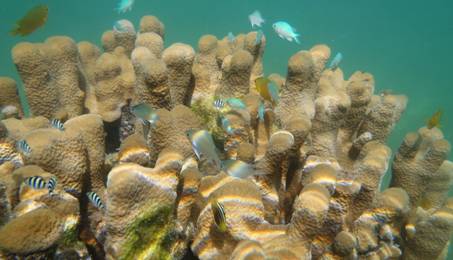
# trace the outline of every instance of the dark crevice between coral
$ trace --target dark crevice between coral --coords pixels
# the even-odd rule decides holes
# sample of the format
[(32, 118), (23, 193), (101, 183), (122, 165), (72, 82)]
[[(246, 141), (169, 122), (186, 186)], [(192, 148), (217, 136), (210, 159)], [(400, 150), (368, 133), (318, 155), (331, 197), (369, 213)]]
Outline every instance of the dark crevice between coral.
[(105, 122), (104, 120), (104, 130), (106, 134), (105, 141), (105, 146), (106, 152), (107, 154), (116, 152), (117, 150), (120, 146), (120, 132), (121, 118), (119, 118), (119, 119), (112, 122)]

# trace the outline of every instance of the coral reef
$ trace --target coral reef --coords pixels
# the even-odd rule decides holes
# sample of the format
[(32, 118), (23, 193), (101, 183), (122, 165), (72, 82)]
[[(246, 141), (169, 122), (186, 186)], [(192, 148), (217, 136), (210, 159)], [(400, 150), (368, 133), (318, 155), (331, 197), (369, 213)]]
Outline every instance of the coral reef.
[[(8, 111), (0, 124), (0, 258), (27, 259), (178, 259), (193, 257), (207, 259), (445, 259), (453, 228), (453, 199), (447, 197), (453, 181), (453, 162), (446, 160), (451, 147), (440, 129), (424, 127), (406, 136), (394, 158), (385, 142), (406, 108), (407, 98), (403, 95), (375, 93), (375, 82), (372, 74), (359, 71), (346, 78), (340, 68), (331, 69), (324, 66), (330, 58), (330, 47), (321, 45), (297, 52), (289, 59), (286, 77), (276, 74), (267, 77), (278, 89), (279, 100), (267, 100), (255, 87), (255, 80), (263, 76), (262, 61), (266, 44), (266, 37), (257, 31), (237, 35), (234, 40), (207, 35), (200, 37), (197, 51), (187, 44), (175, 43), (164, 49), (165, 25), (154, 16), (144, 16), (137, 30), (129, 20), (118, 20), (118, 27), (102, 34), (102, 49), (89, 42), (76, 43), (68, 37), (51, 37), (43, 43), (19, 43), (12, 49), (12, 56), (23, 82), (32, 117), (24, 118), (16, 90), (16, 83), (8, 78), (0, 78), (0, 109)], [(141, 117), (133, 110), (143, 102), (153, 107), (155, 122)], [(382, 187), (382, 179), (390, 167), (392, 180), (389, 187)], [(30, 178), (39, 179), (45, 186), (30, 182)], [(221, 166), (213, 162), (212, 157), (219, 158)]]

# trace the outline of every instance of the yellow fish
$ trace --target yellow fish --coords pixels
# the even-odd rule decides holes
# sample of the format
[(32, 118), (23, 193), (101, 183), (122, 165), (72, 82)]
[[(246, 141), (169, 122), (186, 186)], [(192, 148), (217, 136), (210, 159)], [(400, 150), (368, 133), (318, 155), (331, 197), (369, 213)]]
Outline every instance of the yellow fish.
[(442, 115), (442, 111), (440, 110), (439, 110), (435, 112), (427, 122), (427, 128), (430, 129), (434, 128), (435, 127), (440, 128), (440, 120)]
[(264, 99), (271, 102), (275, 105), (275, 103), (277, 103), (279, 99), (279, 91), (277, 86), (267, 78), (263, 77), (260, 77), (255, 79), (255, 84), (256, 88), (259, 93), (263, 98)]
[(48, 5), (39, 5), (29, 10), (27, 14), (19, 20), (17, 21), (15, 27), (9, 33), (13, 36), (21, 35), (19, 36), (25, 36), (30, 34), (40, 27), (46, 23), (48, 16)]
[(219, 231), (223, 232), (227, 232), (226, 217), (225, 212), (223, 204), (222, 204), (216, 200), (212, 200), (214, 201), (211, 201), (211, 207), (213, 214), (215, 223), (219, 230)]

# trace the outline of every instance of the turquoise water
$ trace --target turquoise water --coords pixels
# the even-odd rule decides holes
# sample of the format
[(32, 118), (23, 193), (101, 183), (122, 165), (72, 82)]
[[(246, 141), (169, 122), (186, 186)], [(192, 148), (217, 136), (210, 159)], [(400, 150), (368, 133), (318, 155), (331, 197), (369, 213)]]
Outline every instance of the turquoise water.
[[(10, 55), (11, 48), (20, 41), (38, 42), (54, 35), (67, 35), (78, 41), (86, 40), (100, 45), (100, 37), (104, 31), (110, 29), (115, 21), (123, 18), (131, 20), (136, 26), (143, 15), (151, 14), (157, 16), (165, 24), (166, 30), (165, 42), (167, 46), (175, 42), (182, 42), (190, 44), (195, 47), (200, 36), (210, 33), (222, 38), (230, 31), (234, 33), (247, 32), (251, 30), (247, 15), (258, 8), (267, 22), (263, 29), (268, 41), (265, 54), (265, 73), (277, 72), (285, 75), (288, 58), (300, 49), (309, 49), (313, 44), (323, 43), (328, 44), (334, 52), (341, 51), (344, 57), (341, 67), (347, 76), (357, 70), (367, 71), (375, 76), (377, 91), (392, 89), (394, 93), (405, 93), (409, 98), (408, 108), (388, 141), (394, 151), (407, 132), (415, 131), (424, 124), (431, 114), (439, 108), (443, 109), (442, 129), (448, 141), (453, 142), (453, 121), (450, 117), (453, 113), (453, 80), (451, 71), (453, 59), (453, 0), (422, 1), (418, 0), (377, 0), (373, 1), (353, 0), (335, 1), (319, 0), (315, 1), (297, 0), (286, 1), (254, 0), (207, 1), (137, 0), (132, 11), (120, 16), (113, 10), (117, 1), (107, 0), (3, 0), (0, 6), (0, 16), (2, 20), (0, 26), (0, 75), (12, 77), (20, 82)], [(45, 27), (26, 37), (12, 37), (7, 34), (17, 19), (23, 16), (27, 10), (39, 3), (49, 4), (49, 19)], [(285, 20), (298, 29), (301, 36), (301, 45), (285, 41), (277, 37), (271, 30), (271, 23), (278, 20)]]

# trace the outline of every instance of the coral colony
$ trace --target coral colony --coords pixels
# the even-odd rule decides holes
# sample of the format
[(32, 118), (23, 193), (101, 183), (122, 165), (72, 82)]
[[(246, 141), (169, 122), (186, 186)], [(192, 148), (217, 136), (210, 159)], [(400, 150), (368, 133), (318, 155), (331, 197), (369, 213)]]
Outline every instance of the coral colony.
[[(453, 200), (447, 197), (453, 174), (453, 163), (445, 159), (451, 147), (437, 127), (423, 127), (416, 132), (407, 134), (393, 160), (391, 151), (385, 142), (406, 107), (407, 99), (404, 95), (374, 94), (375, 83), (372, 74), (358, 71), (347, 80), (338, 66), (328, 67), (331, 54), (328, 46), (320, 45), (295, 53), (289, 60), (286, 78), (275, 73), (264, 78), (262, 60), (266, 39), (259, 31), (235, 35), (234, 41), (209, 35), (200, 37), (197, 51), (187, 44), (175, 43), (164, 49), (164, 26), (156, 17), (146, 16), (141, 19), (138, 34), (130, 21), (122, 20), (119, 29), (105, 32), (102, 37), (102, 50), (88, 42), (77, 43), (65, 36), (50, 37), (43, 43), (20, 42), (12, 50), (12, 57), (23, 83), (32, 116), (24, 119), (14, 80), (0, 77), (0, 106), (5, 110), (0, 127), (0, 257), (8, 259), (74, 259), (90, 257), (94, 259), (181, 259), (188, 256), (207, 259), (442, 259), (446, 254), (453, 227)], [(381, 180), (389, 167), (392, 175), (391, 187), (381, 190)]]

